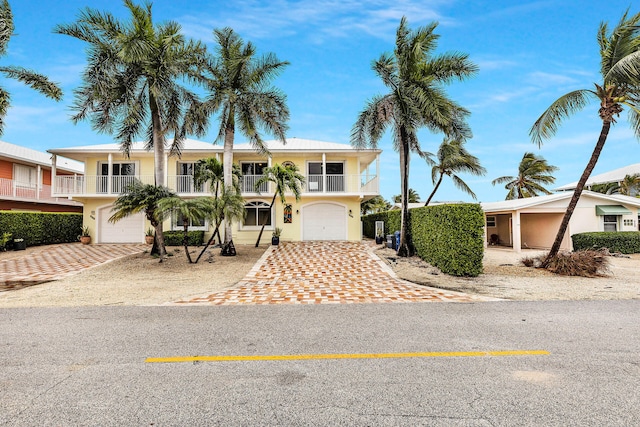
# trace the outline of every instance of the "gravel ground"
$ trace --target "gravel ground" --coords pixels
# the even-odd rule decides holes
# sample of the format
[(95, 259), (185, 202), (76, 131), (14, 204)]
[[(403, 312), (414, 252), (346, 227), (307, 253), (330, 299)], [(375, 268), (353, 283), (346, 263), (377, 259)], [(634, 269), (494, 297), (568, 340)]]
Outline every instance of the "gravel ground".
[(520, 255), (508, 249), (491, 247), (486, 249), (483, 261), (484, 273), (475, 278), (464, 278), (448, 276), (416, 257), (408, 258), (397, 258), (394, 250), (385, 248), (376, 250), (377, 254), (389, 263), (398, 276), (409, 281), (429, 286), (492, 297), (513, 300), (591, 300), (640, 299), (640, 254), (621, 257), (608, 257), (611, 265), (607, 276), (592, 278), (559, 276), (544, 270), (524, 266), (520, 261), (523, 257), (534, 257), (543, 251), (525, 250)]
[[(139, 254), (108, 263), (60, 280), (16, 290), (0, 292), (0, 307), (141, 305), (160, 305), (186, 298), (206, 295), (233, 285), (243, 278), (262, 255), (268, 246), (237, 245), (237, 257), (220, 257), (218, 248), (211, 250), (213, 257), (205, 254), (198, 264), (188, 264), (182, 248), (168, 248), (173, 255), (162, 263), (146, 254)], [(595, 278), (563, 277), (538, 269), (525, 267), (518, 261), (525, 256), (536, 256), (540, 251), (528, 251), (518, 254), (506, 249), (488, 248), (485, 252), (483, 274), (475, 278), (461, 278), (448, 276), (416, 257), (406, 259), (396, 257), (394, 251), (386, 249), (375, 249), (376, 254), (388, 262), (398, 277), (419, 284), (486, 296), (514, 300), (585, 300), (608, 299), (640, 299), (640, 253), (627, 258), (610, 257), (611, 268), (608, 276)], [(2, 253), (2, 259), (25, 254), (18, 253)], [(190, 248), (195, 259), (200, 248)]]

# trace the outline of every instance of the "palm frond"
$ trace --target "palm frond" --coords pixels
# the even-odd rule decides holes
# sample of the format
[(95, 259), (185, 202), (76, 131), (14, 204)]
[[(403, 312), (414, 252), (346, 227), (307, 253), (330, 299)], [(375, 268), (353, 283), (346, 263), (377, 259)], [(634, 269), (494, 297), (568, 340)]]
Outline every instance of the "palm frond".
[(529, 132), (533, 143), (541, 146), (544, 140), (554, 136), (560, 123), (574, 113), (581, 110), (588, 102), (588, 97), (593, 97), (597, 98), (597, 94), (591, 90), (582, 89), (570, 92), (562, 96), (552, 103), (547, 109), (536, 121)]

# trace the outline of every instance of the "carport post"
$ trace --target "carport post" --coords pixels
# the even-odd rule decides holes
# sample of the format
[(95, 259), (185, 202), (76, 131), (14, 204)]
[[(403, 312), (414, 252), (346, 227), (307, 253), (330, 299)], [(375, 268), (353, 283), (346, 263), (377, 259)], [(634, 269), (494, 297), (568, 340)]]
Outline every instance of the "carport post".
[(517, 253), (521, 253), (521, 231), (520, 216), (520, 212), (516, 210), (516, 211), (512, 212), (512, 234), (513, 248)]

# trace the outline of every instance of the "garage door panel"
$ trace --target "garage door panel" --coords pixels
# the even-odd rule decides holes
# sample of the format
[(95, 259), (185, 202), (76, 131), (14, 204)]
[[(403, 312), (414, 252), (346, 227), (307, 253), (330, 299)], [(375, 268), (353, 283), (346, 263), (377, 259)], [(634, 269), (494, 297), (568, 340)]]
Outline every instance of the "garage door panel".
[(303, 207), (303, 240), (346, 240), (346, 207), (329, 203), (320, 203)]
[(137, 214), (126, 217), (114, 223), (109, 222), (108, 220), (112, 214), (111, 207), (100, 209), (99, 236), (99, 243), (141, 243), (144, 233), (144, 217), (142, 213)]

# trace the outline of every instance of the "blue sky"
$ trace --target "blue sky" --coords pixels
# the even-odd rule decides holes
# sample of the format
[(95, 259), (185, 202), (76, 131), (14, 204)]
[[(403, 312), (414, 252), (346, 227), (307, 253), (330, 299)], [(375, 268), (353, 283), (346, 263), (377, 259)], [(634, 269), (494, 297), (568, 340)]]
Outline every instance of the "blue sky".
[[(596, 31), (601, 20), (614, 24), (631, 4), (628, 0), (472, 1), (440, 0), (291, 0), (189, 1), (157, 0), (153, 2), (154, 21), (175, 20), (181, 24), (186, 35), (213, 46), (212, 29), (229, 26), (256, 45), (260, 53), (272, 52), (292, 64), (274, 83), (286, 93), (291, 114), (289, 136), (349, 144), (351, 127), (368, 99), (386, 91), (371, 69), (371, 62), (385, 52), (391, 52), (400, 18), (406, 16), (412, 28), (438, 20), (439, 45), (436, 53), (455, 51), (468, 53), (481, 70), (474, 78), (448, 86), (449, 95), (472, 112), (469, 120), (474, 136), (467, 144), (467, 149), (479, 158), (487, 173), (484, 177), (462, 176), (481, 201), (504, 200), (506, 189), (490, 185), (494, 178), (517, 173), (517, 165), (526, 151), (534, 151), (559, 168), (556, 185), (577, 181), (589, 158), (601, 127), (595, 102), (566, 122), (555, 137), (539, 148), (530, 142), (529, 129), (542, 112), (560, 95), (579, 88), (592, 88), (600, 79)], [(13, 95), (2, 140), (43, 151), (48, 149), (111, 142), (110, 136), (96, 134), (87, 123), (74, 125), (69, 118), (74, 89), (80, 84), (80, 76), (85, 64), (84, 44), (66, 36), (51, 33), (56, 24), (73, 22), (82, 8), (89, 7), (126, 17), (126, 12), (120, 1), (68, 0), (51, 7), (51, 2), (42, 0), (11, 0), (16, 29), (6, 56), (0, 59), (0, 65), (21, 65), (46, 74), (64, 88), (64, 100), (58, 103), (42, 97), (19, 83), (3, 79), (0, 84)], [(594, 174), (639, 162), (638, 146), (624, 114), (613, 128)], [(381, 163), (381, 194), (388, 199), (400, 192), (398, 155), (391, 146), (391, 135), (387, 135), (378, 143), (383, 152)], [(415, 155), (410, 169), (410, 184), (424, 201), (432, 189), (429, 167)], [(473, 200), (445, 179), (434, 200)], [(423, 150), (435, 152), (443, 136), (425, 131), (418, 134)], [(217, 134), (214, 129), (202, 140), (213, 142)], [(240, 134), (235, 142), (246, 142)]]

